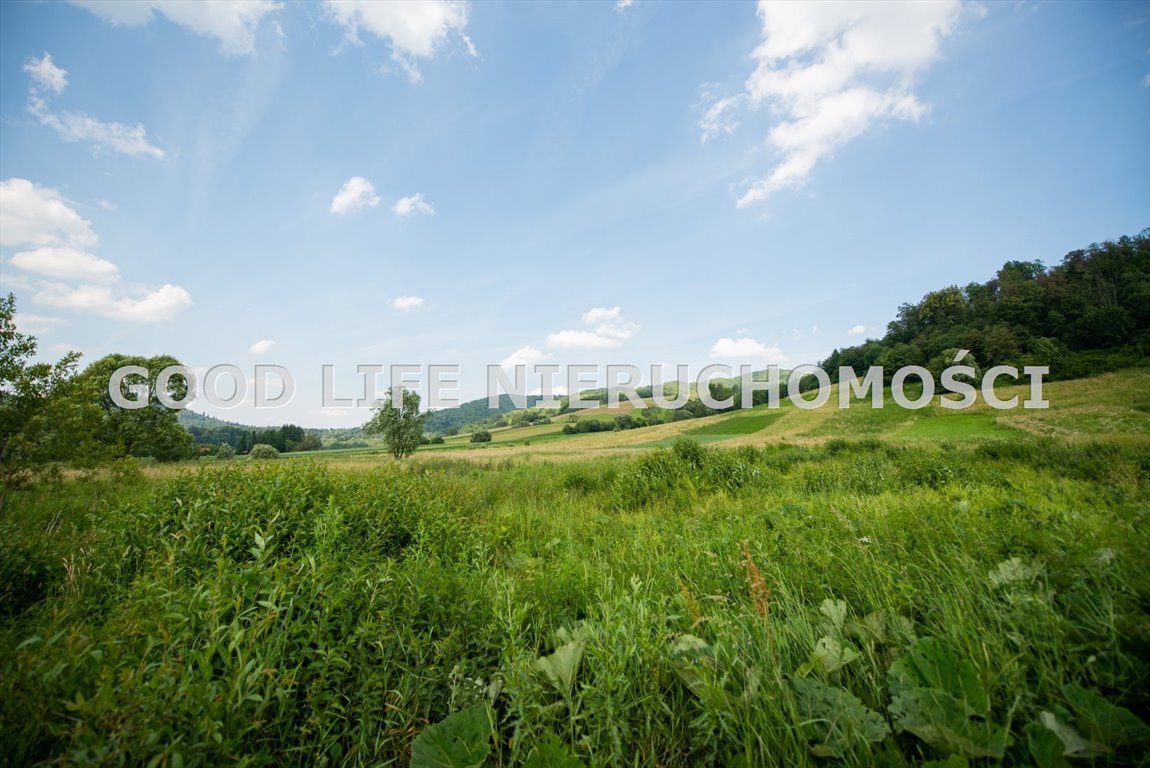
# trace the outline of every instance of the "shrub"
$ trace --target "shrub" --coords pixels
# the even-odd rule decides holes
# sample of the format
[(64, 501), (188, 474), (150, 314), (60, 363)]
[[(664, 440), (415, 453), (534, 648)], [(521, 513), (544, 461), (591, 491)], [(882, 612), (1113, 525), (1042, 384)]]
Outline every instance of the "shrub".
[(253, 446), (249, 453), (249, 458), (257, 460), (278, 459), (281, 453), (273, 446), (261, 443)]
[(492, 436), (490, 432), (486, 430), (480, 430), (473, 433), (470, 438), (470, 443), (484, 443), (492, 441)]
[(430, 444), (435, 445), (440, 445), (445, 443), (443, 436), (437, 435), (430, 439)]
[(229, 459), (234, 457), (236, 452), (233, 446), (225, 443), (218, 446), (216, 453), (217, 458), (222, 459)]

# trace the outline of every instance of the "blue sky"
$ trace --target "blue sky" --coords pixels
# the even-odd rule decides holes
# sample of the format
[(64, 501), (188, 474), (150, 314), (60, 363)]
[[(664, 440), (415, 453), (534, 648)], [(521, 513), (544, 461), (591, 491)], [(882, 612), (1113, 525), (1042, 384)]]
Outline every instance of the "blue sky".
[(78, 348), (87, 363), (109, 353), (174, 355), (197, 371), (228, 362), (251, 376), (257, 363), (283, 365), (296, 381), (293, 402), (279, 409), (192, 407), (244, 423), (350, 427), (367, 420), (367, 410), (322, 407), (321, 365), (334, 365), (336, 396), (359, 395), (359, 364), (459, 364), (461, 399), (484, 396), (487, 364), (689, 364), (693, 373), (710, 363), (795, 366), (882, 332), (900, 304), (946, 285), (988, 280), (1007, 258), (1057, 262), (1067, 251), (1150, 227), (1150, 3), (835, 4), (671, 3), (237, 3), (0, 3), (0, 278), (17, 297), (20, 327), (38, 336), (45, 359)]

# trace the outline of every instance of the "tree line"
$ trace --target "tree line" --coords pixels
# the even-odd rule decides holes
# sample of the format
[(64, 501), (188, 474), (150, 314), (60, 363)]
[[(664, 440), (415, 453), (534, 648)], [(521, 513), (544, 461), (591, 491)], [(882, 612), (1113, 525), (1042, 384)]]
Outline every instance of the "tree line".
[(898, 367), (920, 365), (939, 375), (959, 349), (968, 349), (979, 366), (986, 368), (995, 365), (1049, 365), (1049, 379), (1075, 378), (1144, 363), (1150, 350), (1150, 228), (1140, 233), (1069, 252), (1058, 265), (1048, 268), (1040, 261), (1007, 261), (991, 280), (959, 287), (954, 285), (928, 293), (917, 304), (903, 303), (881, 339), (869, 339), (859, 345), (835, 350), (820, 364), (836, 382), (839, 366), (852, 367), (858, 375), (871, 366), (882, 366), (887, 382)]

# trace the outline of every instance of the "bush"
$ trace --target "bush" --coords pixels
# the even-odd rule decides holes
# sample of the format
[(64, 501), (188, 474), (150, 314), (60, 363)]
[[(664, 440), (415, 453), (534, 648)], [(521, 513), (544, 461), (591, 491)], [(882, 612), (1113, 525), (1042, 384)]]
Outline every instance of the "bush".
[(430, 444), (437, 445), (444, 444), (444, 440), (443, 436), (437, 435), (430, 439)]
[(480, 430), (473, 433), (470, 438), (470, 443), (484, 443), (492, 441), (492, 436), (490, 432), (486, 430)]
[(235, 448), (229, 444), (224, 444), (218, 445), (216, 452), (217, 459), (229, 459), (234, 457), (236, 453)]
[(249, 453), (249, 458), (257, 460), (278, 459), (281, 453), (273, 446), (261, 443), (253, 446)]

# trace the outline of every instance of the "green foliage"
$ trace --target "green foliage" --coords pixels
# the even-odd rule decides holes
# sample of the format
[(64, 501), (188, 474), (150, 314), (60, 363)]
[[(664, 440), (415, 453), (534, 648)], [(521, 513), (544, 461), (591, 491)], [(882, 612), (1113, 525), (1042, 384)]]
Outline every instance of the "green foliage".
[(1132, 237), (1125, 237), (1068, 253), (1059, 265), (1048, 269), (1040, 262), (1009, 261), (985, 284), (973, 283), (961, 289), (954, 285), (928, 294), (917, 304), (903, 304), (881, 340), (869, 340), (862, 345), (836, 350), (820, 364), (836, 380), (839, 366), (853, 367), (857, 374), (874, 365), (882, 365), (887, 382), (897, 366), (925, 365), (937, 375), (950, 363), (956, 350), (966, 348), (984, 369), (998, 364), (1051, 366), (1051, 379), (1069, 379), (1142, 364), (1150, 349), (1150, 248), (1150, 229)]
[(865, 706), (860, 700), (848, 691), (810, 679), (792, 678), (790, 684), (795, 696), (795, 704), (800, 730), (811, 745), (811, 753), (819, 757), (842, 757), (857, 748), (880, 742), (889, 734), (889, 727), (881, 715)]
[[(179, 422), (177, 410), (170, 409), (160, 401), (157, 385), (159, 375), (164, 369), (181, 365), (178, 360), (168, 355), (148, 357), (112, 354), (95, 361), (76, 377), (76, 396), (88, 405), (95, 405), (99, 414), (99, 424), (93, 434), (112, 454), (154, 458), (159, 461), (174, 461), (189, 458), (194, 454), (193, 437)], [(128, 400), (136, 400), (135, 387), (147, 387), (147, 395), (141, 395), (145, 407), (127, 410), (115, 404), (109, 392), (110, 381), (114, 372), (126, 366), (138, 366), (148, 370), (148, 377), (128, 376), (121, 383), (121, 395)], [(167, 380), (166, 394), (176, 401), (182, 400), (187, 392), (188, 382), (178, 373)]]
[(412, 390), (403, 390), (401, 394), (401, 407), (396, 407), (392, 402), (392, 390), (389, 389), (383, 398), (373, 406), (374, 416), (362, 427), (365, 435), (381, 435), (389, 451), (397, 460), (413, 454), (419, 446), (423, 437), (424, 423), (429, 415), (419, 413), (420, 395)]
[(233, 458), (236, 454), (236, 449), (229, 444), (225, 443), (219, 445), (216, 450), (215, 454), (218, 459), (225, 460)]
[(256, 444), (251, 449), (248, 455), (250, 459), (257, 460), (265, 460), (278, 459), (281, 453), (273, 446), (265, 444)]
[(486, 430), (479, 430), (472, 433), (469, 439), (469, 442), (474, 443), (484, 443), (491, 442), (492, 436), (490, 432)]
[(93, 408), (76, 396), (75, 372), (79, 354), (71, 351), (55, 364), (29, 362), (37, 350), (36, 338), (18, 332), (15, 323), (15, 297), (9, 294), (0, 299), (0, 513), (10, 492), (55, 469), (53, 462), (66, 461), (83, 457), (99, 458), (102, 454), (93, 444), (98, 416)]
[[(562, 464), (425, 457), (397, 465), (340, 467), (330, 461), (206, 462), (164, 476), (93, 472), (15, 492), (0, 528), (0, 752), (10, 764), (361, 765), (776, 765), (912, 766), (933, 758), (945, 765), (1137, 764), (1148, 747), (1142, 717), (1150, 700), (1146, 502), (1150, 465), (1138, 445), (1104, 447), (1037, 440), (1011, 453), (970, 446), (904, 448), (867, 441), (722, 450), (695, 445)], [(931, 463), (949, 468), (946, 483), (922, 482)], [(857, 464), (882, 485), (862, 493)]]
[(967, 757), (988, 757), (1001, 758), (1011, 742), (1008, 730), (989, 721), (990, 699), (972, 663), (958, 659), (937, 639), (924, 637), (913, 644), (905, 655), (891, 666), (887, 680), (892, 694), (891, 711), (898, 730), (912, 733), (934, 747), (955, 752)]
[(491, 741), (493, 734), (491, 710), (485, 705), (474, 705), (422, 730), (413, 742), (411, 762), (412, 768), (481, 768), (486, 762), (491, 750)]

